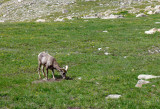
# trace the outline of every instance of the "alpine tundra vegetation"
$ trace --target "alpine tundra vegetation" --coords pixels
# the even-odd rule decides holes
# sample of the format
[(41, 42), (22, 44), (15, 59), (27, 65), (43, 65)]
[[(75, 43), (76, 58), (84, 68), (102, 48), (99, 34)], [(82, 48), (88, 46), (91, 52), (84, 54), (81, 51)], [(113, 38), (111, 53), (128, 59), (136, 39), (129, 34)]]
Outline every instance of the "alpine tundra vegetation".
[[(58, 0), (0, 0), (0, 108), (5, 109), (21, 109), (25, 108), (34, 109), (40, 108), (41, 109), (115, 109), (156, 109), (160, 108), (160, 78), (158, 78), (160, 75), (160, 33), (159, 35), (160, 22), (158, 10), (160, 7), (160, 1), (156, 0), (66, 0), (62, 0), (62, 2), (58, 2)], [(37, 55), (43, 51), (46, 51), (57, 60), (59, 66), (68, 65), (69, 69), (67, 75), (70, 79), (61, 79), (57, 81), (34, 82), (40, 79), (39, 78), (37, 72)], [(54, 78), (60, 78), (61, 76), (55, 70)], [(147, 16), (136, 17), (137, 15), (142, 13)], [(48, 73), (48, 78), (53, 78), (52, 73)], [(150, 31), (151, 30), (152, 34), (146, 34), (146, 31)]]

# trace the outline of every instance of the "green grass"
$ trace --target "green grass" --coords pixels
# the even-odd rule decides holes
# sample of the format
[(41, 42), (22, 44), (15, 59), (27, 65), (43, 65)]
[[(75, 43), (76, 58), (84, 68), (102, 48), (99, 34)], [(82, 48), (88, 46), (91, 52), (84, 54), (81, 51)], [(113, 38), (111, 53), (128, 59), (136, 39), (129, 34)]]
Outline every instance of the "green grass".
[[(147, 109), (160, 108), (159, 104), (160, 94), (160, 84), (159, 79), (155, 79), (149, 80), (153, 83), (145, 85), (141, 88), (135, 88), (135, 84), (137, 83), (137, 76), (140, 74), (147, 74), (160, 75), (160, 53), (150, 54), (149, 55), (148, 50), (154, 48), (151, 46), (160, 47), (160, 36), (158, 32), (152, 35), (147, 35), (143, 32), (154, 27), (158, 29), (159, 25), (154, 23), (159, 21), (159, 15), (153, 15), (153, 16), (142, 18), (135, 18), (131, 17), (123, 19), (105, 20), (98, 19), (86, 21), (79, 19), (71, 21), (51, 23), (1, 23), (0, 26), (0, 98), (0, 108), (15, 108), (19, 109), (26, 108), (30, 109), (43, 108), (51, 108), (56, 109), (80, 107), (83, 109), (89, 108), (102, 109), (106, 108), (110, 109), (115, 108), (126, 109), (130, 108), (134, 109), (137, 108), (141, 109), (143, 108)], [(38, 67), (37, 56), (41, 51), (46, 51), (57, 59), (58, 63), (62, 66), (69, 65), (69, 70), (67, 76), (74, 80), (64, 80), (56, 82), (32, 84), (33, 81), (38, 80), (37, 65)], [(104, 98), (110, 94), (119, 94), (123, 96), (119, 99), (115, 100)], [(59, 77), (59, 73), (55, 71), (55, 77)], [(105, 51), (111, 53), (110, 55), (104, 55)], [(53, 77), (50, 70), (49, 74), (49, 78)], [(109, 33), (103, 33), (106, 29)], [(99, 52), (98, 48), (103, 48)], [(127, 55), (127, 59), (123, 57)], [(77, 79), (81, 76), (81, 80)], [(152, 87), (152, 85), (156, 85), (156, 87)]]

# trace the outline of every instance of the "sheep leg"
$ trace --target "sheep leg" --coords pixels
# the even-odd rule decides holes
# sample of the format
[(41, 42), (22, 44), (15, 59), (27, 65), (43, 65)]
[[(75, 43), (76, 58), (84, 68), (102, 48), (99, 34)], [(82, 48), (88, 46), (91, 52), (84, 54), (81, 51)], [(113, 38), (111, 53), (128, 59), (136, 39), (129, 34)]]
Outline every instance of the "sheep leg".
[(41, 63), (38, 64), (38, 69), (39, 79), (41, 79), (40, 71), (41, 65)]
[(48, 79), (48, 68), (46, 68), (47, 76), (47, 81)]
[(54, 79), (55, 81), (54, 73), (54, 69), (52, 69), (53, 80)]
[(42, 71), (44, 76), (46, 77), (44, 70), (44, 66), (42, 66)]

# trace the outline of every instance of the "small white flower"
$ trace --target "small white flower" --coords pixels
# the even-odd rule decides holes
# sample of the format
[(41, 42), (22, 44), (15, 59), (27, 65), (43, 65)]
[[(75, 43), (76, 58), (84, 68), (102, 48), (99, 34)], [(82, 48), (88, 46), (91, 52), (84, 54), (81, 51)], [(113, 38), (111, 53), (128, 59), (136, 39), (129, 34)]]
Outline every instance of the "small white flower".
[(127, 56), (124, 56), (124, 58), (127, 58)]

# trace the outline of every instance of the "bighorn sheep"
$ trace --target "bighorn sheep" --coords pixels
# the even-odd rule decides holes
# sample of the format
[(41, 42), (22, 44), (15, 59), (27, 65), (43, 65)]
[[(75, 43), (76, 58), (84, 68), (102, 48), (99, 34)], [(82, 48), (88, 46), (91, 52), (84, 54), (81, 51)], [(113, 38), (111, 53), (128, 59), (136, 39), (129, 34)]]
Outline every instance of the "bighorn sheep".
[(66, 78), (66, 74), (68, 69), (68, 66), (65, 67), (67, 68), (61, 68), (57, 62), (55, 58), (48, 54), (44, 52), (41, 52), (38, 56), (38, 70), (39, 78), (41, 78), (40, 71), (41, 65), (42, 67), (42, 71), (45, 77), (46, 77), (44, 70), (44, 67), (46, 67), (47, 77), (47, 81), (48, 79), (48, 69), (52, 70), (53, 78), (54, 79), (55, 79), (54, 74), (54, 69), (55, 69), (60, 72), (60, 73), (64, 80)]

